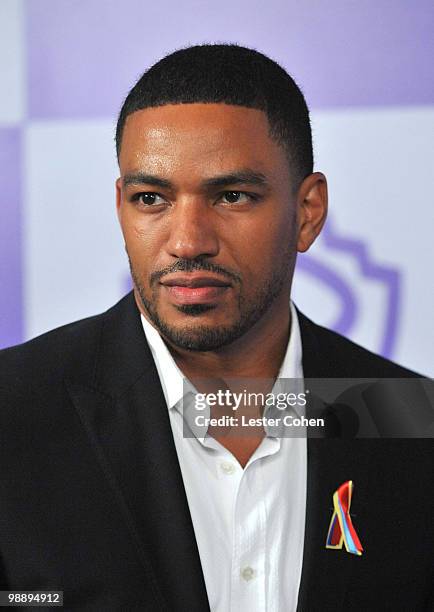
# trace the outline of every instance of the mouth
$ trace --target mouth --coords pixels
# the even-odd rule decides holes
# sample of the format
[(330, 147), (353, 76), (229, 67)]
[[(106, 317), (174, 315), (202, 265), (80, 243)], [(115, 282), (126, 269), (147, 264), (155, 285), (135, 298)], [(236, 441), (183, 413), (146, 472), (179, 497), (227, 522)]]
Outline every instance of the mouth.
[(167, 293), (169, 298), (177, 304), (207, 304), (214, 303), (223, 297), (232, 285), (225, 279), (214, 275), (192, 274), (185, 275), (173, 274), (163, 279), (160, 283), (164, 288)]

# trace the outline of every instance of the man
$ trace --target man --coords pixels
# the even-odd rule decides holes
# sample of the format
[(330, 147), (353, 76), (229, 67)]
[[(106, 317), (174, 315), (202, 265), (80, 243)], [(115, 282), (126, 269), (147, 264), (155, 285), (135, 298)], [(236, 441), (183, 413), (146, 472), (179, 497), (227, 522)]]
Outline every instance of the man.
[[(429, 441), (317, 439), (271, 435), (264, 425), (243, 436), (238, 428), (206, 428), (203, 435), (186, 435), (182, 409), (189, 396), (182, 379), (195, 383), (198, 391), (229, 381), (319, 378), (412, 378), (414, 374), (311, 322), (289, 300), (296, 253), (306, 251), (321, 231), (327, 212), (326, 177), (314, 171), (308, 109), (300, 90), (283, 69), (260, 53), (233, 45), (202, 45), (174, 52), (147, 71), (127, 96), (119, 117), (116, 134), (120, 176), (116, 184), (117, 208), (135, 289), (106, 313), (65, 326), (1, 354), (1, 466), (0, 545), (3, 589), (63, 589), (65, 608), (75, 610), (285, 611), (300, 610), (429, 610), (432, 605), (432, 458)], [(353, 521), (363, 552), (326, 548), (327, 533), (334, 510), (333, 493), (354, 482)]]

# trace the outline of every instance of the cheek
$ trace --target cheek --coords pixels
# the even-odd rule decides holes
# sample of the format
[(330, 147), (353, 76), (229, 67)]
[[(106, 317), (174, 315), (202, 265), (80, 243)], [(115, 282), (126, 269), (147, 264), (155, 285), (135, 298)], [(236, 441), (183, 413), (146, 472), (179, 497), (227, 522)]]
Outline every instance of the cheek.
[(161, 251), (164, 237), (162, 231), (151, 224), (142, 222), (140, 218), (133, 216), (133, 218), (127, 219), (123, 228), (123, 232), (126, 244), (130, 257), (134, 257), (136, 261), (142, 269), (145, 262), (149, 263), (151, 261), (158, 258), (158, 255)]
[(145, 255), (149, 249), (150, 245), (147, 233), (145, 229), (139, 225), (135, 224), (132, 224), (124, 231), (124, 235), (126, 243), (130, 256), (135, 255), (133, 256), (139, 257)]
[(288, 261), (291, 252), (295, 258), (296, 251), (297, 233), (297, 220), (295, 211), (289, 207), (283, 211), (282, 215), (273, 222), (273, 226), (270, 228), (271, 250), (275, 264), (281, 260)]
[(262, 269), (268, 269), (272, 266), (287, 253), (289, 249), (295, 250), (295, 240), (296, 228), (291, 214), (282, 214), (268, 217), (260, 222), (247, 224), (244, 228), (239, 228), (232, 236), (233, 244), (237, 245), (238, 252), (246, 266), (250, 267), (255, 270)]

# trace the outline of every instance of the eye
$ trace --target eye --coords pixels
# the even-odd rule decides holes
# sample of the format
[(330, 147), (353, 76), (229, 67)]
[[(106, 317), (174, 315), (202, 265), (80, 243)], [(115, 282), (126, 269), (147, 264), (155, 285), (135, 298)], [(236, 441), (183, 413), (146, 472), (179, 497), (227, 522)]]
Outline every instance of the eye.
[(222, 196), (222, 202), (227, 203), (233, 204), (250, 202), (256, 198), (253, 195), (245, 192), (239, 191), (226, 191)]
[(163, 197), (158, 194), (154, 192), (142, 192), (134, 195), (132, 199), (138, 202), (143, 206), (147, 207), (166, 203), (166, 201)]

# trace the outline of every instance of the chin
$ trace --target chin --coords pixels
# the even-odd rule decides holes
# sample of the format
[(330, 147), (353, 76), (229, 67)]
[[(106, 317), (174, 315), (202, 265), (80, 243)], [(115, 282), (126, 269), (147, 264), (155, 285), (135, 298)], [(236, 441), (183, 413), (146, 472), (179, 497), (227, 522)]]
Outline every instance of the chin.
[(240, 328), (236, 325), (225, 325), (214, 322), (197, 321), (197, 324), (194, 320), (177, 325), (164, 321), (160, 321), (159, 329), (163, 336), (171, 343), (179, 348), (197, 351), (209, 351), (216, 350), (231, 343), (239, 337)]
[(214, 311), (216, 307), (214, 305), (206, 304), (187, 304), (185, 305), (176, 305), (175, 308), (181, 313), (185, 315), (189, 315), (194, 317), (202, 315), (211, 311)]

